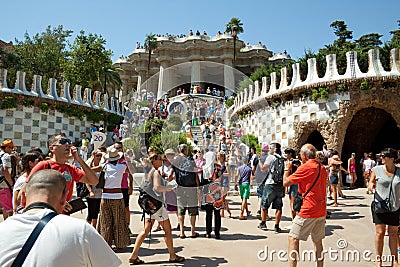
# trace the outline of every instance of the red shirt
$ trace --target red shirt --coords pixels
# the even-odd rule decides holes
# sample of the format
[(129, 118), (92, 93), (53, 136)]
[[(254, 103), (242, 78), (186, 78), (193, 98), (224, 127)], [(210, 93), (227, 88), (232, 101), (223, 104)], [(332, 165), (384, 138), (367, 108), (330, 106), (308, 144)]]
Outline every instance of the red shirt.
[(48, 161), (42, 161), (37, 164), (31, 171), (29, 176), (26, 180), (26, 182), (28, 182), (31, 175), (36, 172), (43, 169), (49, 169), (48, 163), (50, 163), (50, 165), (51, 169), (55, 170), (61, 173), (66, 180), (66, 186), (68, 190), (67, 201), (71, 200), (72, 198), (73, 191), (74, 187), (74, 181), (78, 183), (85, 174), (84, 171), (70, 164), (61, 164), (51, 160), (46, 160)]
[(289, 180), (294, 184), (298, 183), (299, 187), (299, 193), (304, 194), (312, 185), (317, 177), (318, 173), (318, 165), (320, 169), (320, 175), (317, 182), (311, 190), (303, 200), (303, 204), (300, 211), (298, 215), (304, 218), (317, 218), (326, 216), (326, 189), (327, 173), (324, 166), (315, 159), (309, 159), (308, 161), (300, 166), (299, 167), (296, 172), (289, 176)]

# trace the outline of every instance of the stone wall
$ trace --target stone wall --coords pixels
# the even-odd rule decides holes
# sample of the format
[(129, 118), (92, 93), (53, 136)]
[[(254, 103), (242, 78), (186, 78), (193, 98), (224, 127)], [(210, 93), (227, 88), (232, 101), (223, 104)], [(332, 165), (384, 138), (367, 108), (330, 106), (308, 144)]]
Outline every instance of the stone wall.
[[(315, 59), (309, 59), (307, 79), (301, 82), (298, 63), (293, 65), (293, 73), (291, 84), (287, 85), (286, 68), (281, 71), (282, 76), (279, 86), (277, 86), (276, 73), (271, 73), (271, 83), (267, 85), (267, 80), (264, 76), (262, 84), (256, 82), (236, 97), (234, 106), (228, 110), (231, 120), (240, 123), (245, 133), (251, 133), (259, 137), (259, 142), (269, 142), (276, 141), (281, 143), (283, 147), (291, 147), (298, 149), (308, 138), (313, 131), (319, 131), (328, 147), (342, 151), (347, 129), (354, 116), (358, 111), (368, 108), (376, 108), (385, 111), (392, 116), (398, 125), (400, 125), (400, 112), (398, 108), (400, 101), (400, 68), (399, 49), (392, 49), (391, 54), (391, 71), (384, 70), (379, 58), (379, 50), (369, 50), (369, 70), (365, 73), (361, 72), (358, 66), (356, 52), (347, 52), (347, 69), (344, 75), (338, 75), (335, 55), (327, 56), (327, 69), (325, 74), (322, 78), (318, 76)], [(326, 87), (329, 91), (329, 100), (318, 99), (314, 102), (310, 96), (305, 96), (302, 92), (310, 92), (321, 87)], [(360, 90), (363, 81), (371, 87), (366, 90)], [(338, 91), (339, 84), (347, 85), (345, 91)]]

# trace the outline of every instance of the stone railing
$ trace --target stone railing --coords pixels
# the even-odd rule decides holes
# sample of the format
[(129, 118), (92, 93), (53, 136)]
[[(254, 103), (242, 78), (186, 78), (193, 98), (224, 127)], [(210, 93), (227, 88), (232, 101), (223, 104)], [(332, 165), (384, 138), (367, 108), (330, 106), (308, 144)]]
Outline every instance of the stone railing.
[(102, 94), (98, 90), (93, 93), (91, 88), (85, 88), (84, 99), (82, 99), (82, 87), (79, 85), (75, 85), (71, 95), (70, 83), (67, 81), (63, 82), (62, 89), (62, 96), (59, 96), (56, 89), (57, 80), (53, 78), (49, 78), (48, 84), (47, 93), (43, 93), (42, 82), (42, 76), (38, 75), (34, 75), (33, 79), (32, 88), (28, 89), (26, 86), (25, 79), (26, 73), (21, 71), (17, 71), (15, 86), (14, 88), (9, 88), (7, 84), (7, 69), (0, 69), (0, 93), (9, 93), (19, 95), (24, 95), (41, 98), (44, 100), (51, 100), (78, 105), (89, 108), (98, 109), (102, 108), (104, 111), (122, 116), (124, 111), (122, 111), (114, 96), (110, 100), (107, 94)]
[(234, 105), (229, 111), (231, 117), (237, 114), (242, 110), (249, 109), (252, 105), (257, 106), (261, 106), (256, 104), (263, 101), (276, 99), (291, 94), (297, 94), (305, 89), (325, 85), (339, 84), (349, 82), (349, 80), (364, 79), (368, 78), (373, 79), (378, 78), (384, 80), (399, 79), (400, 73), (400, 49), (397, 48), (390, 51), (390, 71), (384, 70), (380, 58), (378, 49), (372, 49), (368, 51), (368, 58), (369, 62), (368, 71), (364, 73), (360, 69), (357, 60), (357, 52), (353, 51), (346, 52), (347, 64), (346, 70), (343, 75), (339, 75), (336, 60), (336, 54), (326, 55), (327, 68), (324, 76), (320, 78), (317, 71), (317, 60), (313, 58), (307, 60), (307, 74), (306, 78), (303, 82), (300, 77), (300, 64), (296, 63), (292, 65), (293, 73), (290, 84), (288, 84), (287, 68), (281, 68), (281, 77), (279, 85), (277, 87), (277, 76), (275, 72), (270, 74), (270, 84), (267, 83), (267, 78), (263, 76), (261, 84), (257, 81), (241, 92), (237, 96), (234, 101)]

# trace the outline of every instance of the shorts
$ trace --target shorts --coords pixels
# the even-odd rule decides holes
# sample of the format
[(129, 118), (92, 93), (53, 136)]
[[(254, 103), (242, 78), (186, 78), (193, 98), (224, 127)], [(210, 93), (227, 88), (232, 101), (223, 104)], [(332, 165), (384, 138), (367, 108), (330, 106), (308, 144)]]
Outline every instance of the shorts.
[(242, 199), (249, 199), (250, 195), (250, 184), (239, 184), (239, 190), (241, 198)]
[(282, 199), (285, 195), (284, 191), (284, 187), (282, 185), (272, 184), (266, 184), (264, 187), (263, 195), (262, 200), (262, 207), (264, 210), (268, 209), (271, 205), (272, 203), (272, 209), (281, 210), (282, 210), (283, 204)]
[(299, 240), (305, 241), (307, 240), (309, 235), (311, 234), (312, 241), (316, 241), (321, 240), (325, 237), (325, 223), (326, 219), (324, 215), (324, 217), (316, 218), (303, 218), (297, 215), (293, 220), (292, 225), (292, 227), (289, 233), (289, 236)]
[(338, 176), (331, 176), (329, 177), (330, 179), (330, 183), (334, 185), (337, 185), (339, 181)]
[(229, 165), (230, 173), (231, 176), (234, 176), (232, 175), (236, 173), (237, 166), (235, 165)]
[(0, 190), (0, 205), (2, 206), (3, 210), (7, 212), (11, 212), (13, 211), (12, 202), (12, 197), (11, 192), (9, 188), (5, 188)]
[(178, 215), (185, 215), (187, 209), (190, 216), (197, 216), (198, 214), (198, 202), (197, 191), (197, 187), (187, 187), (183, 188), (179, 187), (177, 189), (177, 199)]
[(157, 212), (152, 215), (145, 213), (145, 218), (150, 219), (154, 219), (158, 221), (158, 222), (162, 222), (169, 219), (169, 217), (165, 207), (163, 205)]
[(88, 209), (87, 220), (90, 221), (98, 218), (98, 216), (100, 209), (101, 198), (87, 198)]
[(297, 195), (298, 191), (298, 184), (293, 184), (289, 186), (289, 196), (293, 196)]
[(128, 188), (121, 188), (122, 193), (124, 202), (124, 207), (126, 208), (128, 207), (129, 209), (129, 197)]
[(258, 198), (262, 198), (264, 189), (264, 184), (260, 184), (257, 188), (257, 192)]
[(399, 226), (400, 212), (400, 210), (394, 212), (386, 213), (378, 213), (380, 214), (375, 213), (373, 207), (372, 209), (372, 205), (374, 205), (374, 203), (371, 203), (371, 212), (374, 225), (375, 224), (381, 224), (393, 226)]

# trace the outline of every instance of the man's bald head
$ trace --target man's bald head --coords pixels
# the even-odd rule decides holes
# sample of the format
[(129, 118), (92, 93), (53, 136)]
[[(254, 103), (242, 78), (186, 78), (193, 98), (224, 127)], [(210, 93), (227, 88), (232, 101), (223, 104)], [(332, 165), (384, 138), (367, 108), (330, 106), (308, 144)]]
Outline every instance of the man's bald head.
[(43, 169), (45, 170), (40, 170), (32, 174), (29, 180), (26, 185), (25, 196), (26, 194), (26, 204), (28, 205), (34, 202), (40, 201), (45, 202), (51, 205), (59, 211), (62, 211), (64, 205), (65, 205), (67, 189), (66, 191), (66, 183), (65, 179), (60, 172), (50, 169)]
[(316, 157), (316, 153), (317, 151), (315, 147), (311, 144), (306, 144), (304, 145), (303, 145), (300, 151), (301, 157), (303, 162), (307, 161), (309, 159), (315, 159)]

